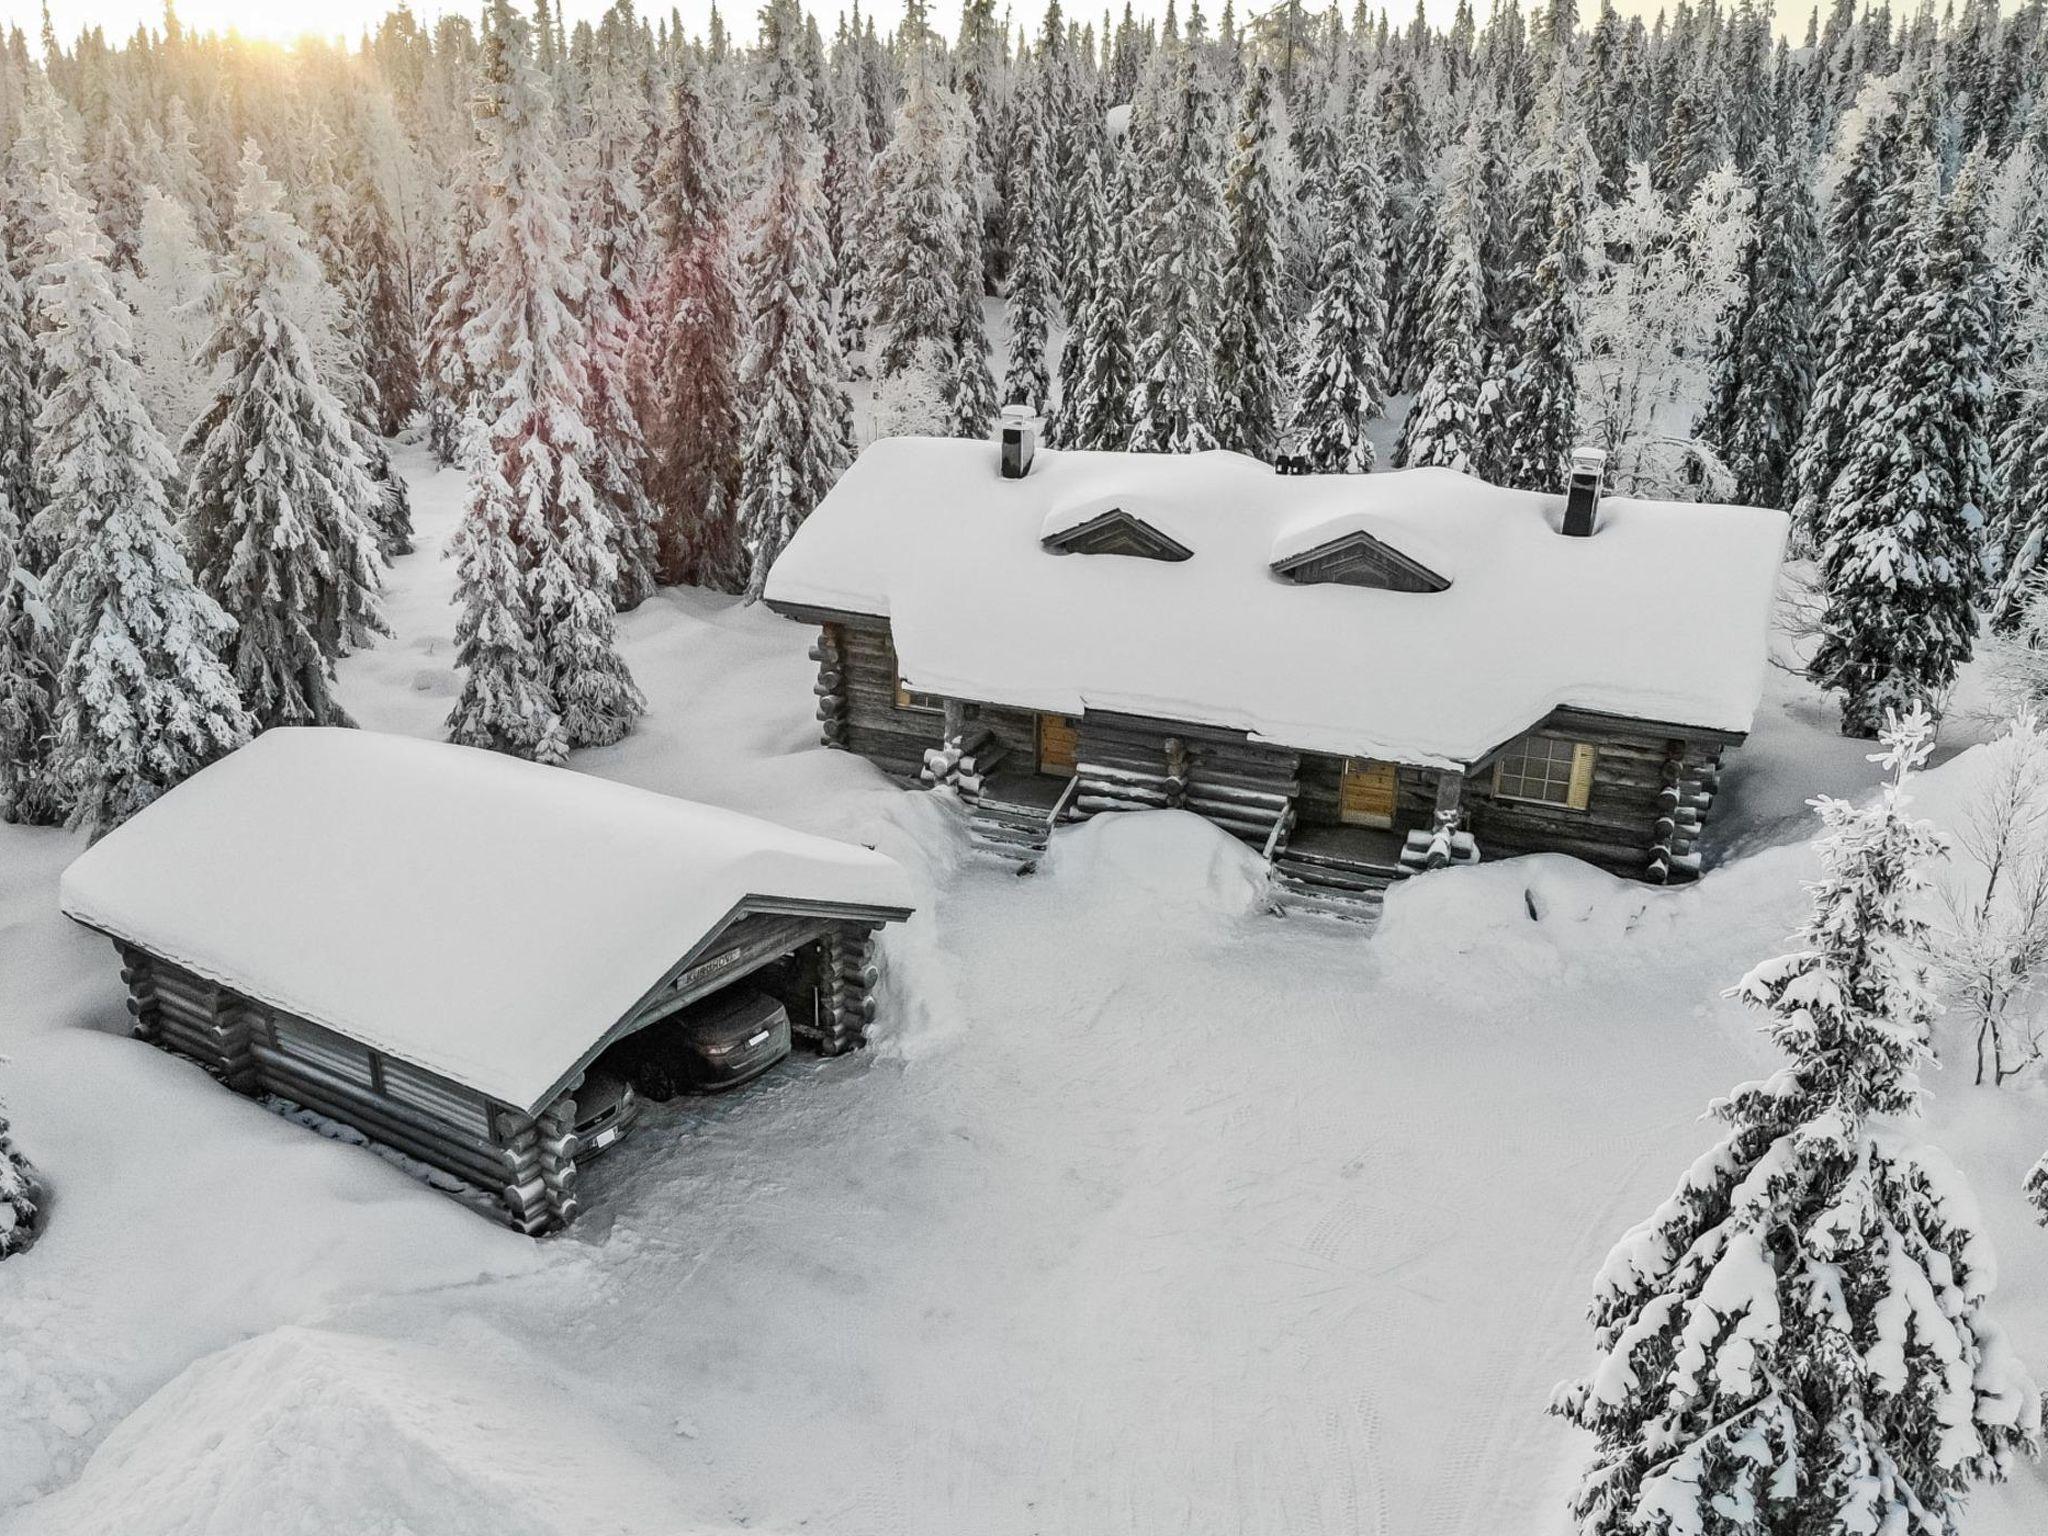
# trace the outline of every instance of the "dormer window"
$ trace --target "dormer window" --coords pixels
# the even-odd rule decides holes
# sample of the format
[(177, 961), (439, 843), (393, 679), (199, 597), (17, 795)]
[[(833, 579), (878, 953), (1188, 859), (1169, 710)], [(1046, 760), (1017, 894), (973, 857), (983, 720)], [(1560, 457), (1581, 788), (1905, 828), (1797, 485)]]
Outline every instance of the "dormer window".
[(1297, 555), (1273, 563), (1273, 573), (1299, 584), (1338, 584), (1401, 592), (1424, 593), (1445, 591), (1451, 584), (1450, 580), (1365, 531), (1354, 531)]
[(1176, 562), (1188, 560), (1194, 552), (1149, 523), (1120, 508), (1112, 508), (1073, 527), (1045, 537), (1042, 546), (1055, 553), (1119, 555), (1161, 561)]

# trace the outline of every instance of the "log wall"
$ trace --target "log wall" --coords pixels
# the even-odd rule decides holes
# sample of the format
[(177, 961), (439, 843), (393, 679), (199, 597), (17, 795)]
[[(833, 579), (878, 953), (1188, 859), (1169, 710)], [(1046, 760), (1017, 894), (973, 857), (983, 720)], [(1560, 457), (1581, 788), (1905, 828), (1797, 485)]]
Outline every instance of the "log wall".
[(941, 744), (944, 734), (943, 712), (899, 706), (897, 699), (898, 673), (888, 622), (882, 619), (849, 619), (826, 625), (812, 653), (821, 666), (817, 686), (822, 737), (826, 745), (850, 749), (900, 778), (917, 779), (926, 751)]

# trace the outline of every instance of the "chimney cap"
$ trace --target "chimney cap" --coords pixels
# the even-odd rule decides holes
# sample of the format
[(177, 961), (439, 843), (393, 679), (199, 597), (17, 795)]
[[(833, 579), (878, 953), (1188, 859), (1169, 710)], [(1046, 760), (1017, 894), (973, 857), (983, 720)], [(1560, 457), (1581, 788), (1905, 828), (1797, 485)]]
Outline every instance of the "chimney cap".
[(1604, 449), (1592, 446), (1583, 446), (1572, 449), (1571, 464), (1574, 473), (1603, 474), (1608, 455)]

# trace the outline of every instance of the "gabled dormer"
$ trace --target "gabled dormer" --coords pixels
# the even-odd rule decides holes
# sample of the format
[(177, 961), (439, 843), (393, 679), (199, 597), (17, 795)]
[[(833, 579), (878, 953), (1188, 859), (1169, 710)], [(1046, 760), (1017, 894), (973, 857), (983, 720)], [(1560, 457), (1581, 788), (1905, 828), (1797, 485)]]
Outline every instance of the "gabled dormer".
[(1117, 555), (1171, 562), (1185, 561), (1193, 556), (1191, 550), (1150, 523), (1116, 506), (1082, 522), (1042, 537), (1042, 547), (1057, 553), (1096, 555)]
[(1303, 552), (1273, 562), (1271, 568), (1276, 575), (1299, 584), (1338, 584), (1410, 593), (1443, 592), (1452, 585), (1449, 579), (1363, 530), (1354, 530)]

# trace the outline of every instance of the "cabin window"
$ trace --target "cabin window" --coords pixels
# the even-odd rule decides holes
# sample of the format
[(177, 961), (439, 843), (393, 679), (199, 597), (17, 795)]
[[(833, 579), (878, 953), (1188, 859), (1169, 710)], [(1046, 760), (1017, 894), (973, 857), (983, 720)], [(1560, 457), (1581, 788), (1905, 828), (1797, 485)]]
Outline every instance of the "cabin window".
[(914, 712), (937, 714), (943, 713), (944, 703), (942, 696), (916, 691), (908, 688), (903, 681), (895, 648), (892, 640), (889, 647), (889, 658), (891, 671), (894, 676), (894, 701), (896, 709)]
[(1510, 747), (1495, 766), (1493, 792), (1499, 798), (1544, 804), (1582, 811), (1588, 807), (1597, 750), (1591, 744), (1544, 736), (1530, 736)]

